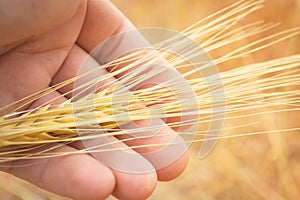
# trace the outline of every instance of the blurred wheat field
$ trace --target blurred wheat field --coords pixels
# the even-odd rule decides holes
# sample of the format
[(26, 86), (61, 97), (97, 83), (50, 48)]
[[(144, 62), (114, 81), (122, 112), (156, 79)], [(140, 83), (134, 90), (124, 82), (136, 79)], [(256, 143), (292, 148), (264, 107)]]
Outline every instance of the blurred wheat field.
[[(184, 174), (170, 183), (159, 183), (156, 190), (151, 199), (223, 199), (300, 199), (300, 175), (298, 171), (300, 164), (300, 136), (295, 132), (281, 132), (271, 134), (246, 136), (220, 140), (212, 153), (202, 161), (198, 159), (199, 144), (194, 144), (190, 150), (191, 154), (190, 164)], [(222, 1), (170, 0), (162, 1), (112, 0), (137, 27), (162, 27), (180, 31), (199, 20), (236, 1)], [(300, 0), (266, 0), (264, 8), (256, 12), (241, 22), (241, 25), (260, 20), (282, 22), (278, 27), (257, 37), (261, 37), (300, 25)], [(250, 123), (255, 119), (250, 117), (234, 120), (226, 120), (224, 135), (231, 135), (249, 132), (284, 129), (288, 127), (299, 127), (299, 110), (280, 113), (265, 113), (254, 118), (261, 123), (235, 130), (225, 128)], [(246, 57), (242, 57), (218, 66), (221, 72), (235, 67), (289, 55), (300, 53), (300, 37), (297, 36)], [(19, 197), (3, 194), (0, 199), (16, 199), (20, 198), (29, 199), (39, 198), (52, 199), (62, 199), (64, 198), (45, 194), (40, 191), (35, 194), (36, 188), (22, 184), (18, 184), (10, 176), (3, 176), (4, 189), (9, 192), (19, 190)], [(211, 54), (212, 58), (222, 55), (232, 47), (217, 49)], [(243, 45), (248, 44), (251, 40), (244, 40), (239, 43)]]

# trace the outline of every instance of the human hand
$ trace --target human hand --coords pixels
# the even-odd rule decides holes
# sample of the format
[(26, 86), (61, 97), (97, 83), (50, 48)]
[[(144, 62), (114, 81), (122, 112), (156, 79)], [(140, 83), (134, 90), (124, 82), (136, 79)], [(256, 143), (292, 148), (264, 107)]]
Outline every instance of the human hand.
[[(3, 0), (0, 4), (0, 83), (0, 106), (3, 106), (67, 79), (76, 76), (79, 67), (90, 51), (97, 45), (115, 34), (128, 29), (128, 23), (123, 23), (126, 19), (124, 15), (108, 1), (103, 0), (95, 1), (68, 0), (64, 1), (58, 0), (31, 1)], [(158, 180), (164, 181), (173, 179), (181, 173), (187, 164), (188, 157), (185, 152), (183, 156), (167, 167), (162, 169), (156, 169), (153, 164), (153, 172), (139, 174), (125, 173), (109, 167), (87, 154), (76, 154), (42, 159), (37, 162), (33, 160), (23, 160), (7, 163), (8, 167), (0, 169), (39, 186), (49, 191), (76, 199), (102, 199), (112, 194), (121, 199), (144, 199), (152, 193)], [(63, 88), (39, 99), (26, 109), (40, 105), (59, 95), (73, 88)], [(72, 151), (82, 148), (80, 144), (76, 143), (58, 148), (53, 151)], [(138, 140), (134, 144), (129, 142), (122, 144), (127, 146), (159, 142), (159, 138), (153, 138), (149, 140)], [(153, 158), (144, 158), (145, 162), (153, 163)], [(177, 134), (171, 129), (166, 129), (167, 134)], [(65, 97), (61, 97), (57, 103), (65, 101)], [(161, 160), (168, 155), (161, 155)]]

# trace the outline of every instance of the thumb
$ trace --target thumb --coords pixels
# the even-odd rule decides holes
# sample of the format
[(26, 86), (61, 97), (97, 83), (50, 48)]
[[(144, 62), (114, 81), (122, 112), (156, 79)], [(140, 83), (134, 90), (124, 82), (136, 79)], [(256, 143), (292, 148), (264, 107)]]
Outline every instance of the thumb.
[(75, 13), (80, 4), (81, 0), (45, 0), (41, 1), (37, 0), (0, 0), (0, 46), (8, 46), (13, 43), (17, 43), (18, 41), (23, 40), (31, 36), (47, 31), (56, 26), (65, 22), (72, 17)]

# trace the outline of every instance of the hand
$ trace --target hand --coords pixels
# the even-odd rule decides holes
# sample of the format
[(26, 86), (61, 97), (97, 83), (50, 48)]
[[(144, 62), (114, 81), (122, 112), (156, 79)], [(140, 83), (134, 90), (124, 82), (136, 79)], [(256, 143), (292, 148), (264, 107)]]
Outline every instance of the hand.
[[(35, 1), (25, 0), (21, 1), (13, 0), (1, 0), (0, 5), (0, 98), (0, 107), (39, 91), (52, 85), (73, 77), (77, 74), (78, 68), (90, 51), (98, 44), (113, 35), (127, 29), (128, 23), (123, 23), (126, 19), (124, 15), (107, 0), (93, 0), (89, 1), (79, 0), (51, 0)], [(110, 168), (87, 154), (70, 155), (58, 157), (42, 159), (38, 162), (34, 160), (24, 160), (7, 163), (9, 167), (0, 169), (39, 186), (49, 191), (75, 199), (103, 199), (111, 194), (121, 199), (144, 199), (152, 193), (158, 180), (164, 181), (173, 179), (181, 173), (187, 164), (188, 157), (185, 152), (182, 157), (165, 168), (156, 170), (154, 166), (152, 173), (136, 174), (126, 173)], [(41, 104), (52, 98), (59, 96), (71, 88), (63, 88), (39, 99), (27, 109)], [(72, 151), (82, 148), (78, 143), (61, 147), (55, 151)], [(147, 144), (150, 140), (139, 140), (138, 144)], [(145, 162), (153, 163), (153, 158), (144, 158)], [(168, 134), (176, 134), (171, 129), (167, 129)], [(151, 142), (159, 142), (158, 138), (152, 138)], [(127, 142), (122, 145), (137, 145)], [(168, 155), (160, 155), (162, 160)], [(64, 101), (66, 97), (60, 98), (60, 102)], [(18, 167), (25, 164), (25, 167)]]

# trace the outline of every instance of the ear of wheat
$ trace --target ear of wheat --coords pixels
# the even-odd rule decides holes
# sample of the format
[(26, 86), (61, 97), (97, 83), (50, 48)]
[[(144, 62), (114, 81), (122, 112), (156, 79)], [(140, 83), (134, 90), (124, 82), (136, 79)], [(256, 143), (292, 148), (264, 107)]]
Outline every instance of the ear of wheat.
[[(90, 148), (76, 152), (63, 152), (49, 153), (51, 149), (71, 142), (115, 135), (127, 134), (118, 126), (134, 121), (155, 118), (172, 118), (181, 117), (183, 112), (187, 115), (194, 116), (189, 110), (197, 108), (201, 114), (201, 123), (210, 123), (212, 111), (211, 93), (208, 89), (203, 77), (199, 76), (198, 69), (190, 69), (188, 64), (178, 57), (164, 52), (156, 53), (145, 51), (139, 51), (122, 57), (71, 79), (63, 82), (1, 108), (0, 129), (0, 162), (4, 162), (19, 159), (26, 159), (56, 156), (74, 153), (83, 153), (94, 151)], [(262, 113), (238, 114), (244, 111), (260, 108), (268, 108), (265, 112), (282, 112), (299, 110), (299, 92), (298, 88), (300, 81), (299, 76), (300, 54), (268, 61), (239, 67), (220, 73), (226, 95), (226, 107), (227, 119), (234, 118), (240, 118), (258, 115)], [(255, 22), (235, 29), (236, 24), (244, 18), (262, 7), (262, 1), (249, 1), (240, 1), (187, 28), (182, 34), (197, 42), (209, 53), (225, 46), (234, 44), (243, 39), (251, 37), (275, 27), (276, 23)], [(144, 63), (153, 64), (159, 61), (162, 57), (166, 58), (172, 67), (176, 68), (186, 80), (196, 95), (197, 105), (187, 99), (184, 99), (184, 108), (174, 100), (176, 96), (165, 87), (176, 88), (179, 93), (184, 94), (176, 78), (165, 83), (163, 88), (159, 85), (131, 91), (129, 100), (126, 92), (122, 93), (123, 89), (136, 87), (141, 83), (169, 69), (167, 68), (155, 68), (147, 69), (130, 77), (122, 75), (125, 71), (133, 69)], [(21, 109), (43, 96), (100, 70), (108, 69), (120, 64), (127, 65), (123, 68), (102, 76), (100, 81), (107, 81), (107, 85), (97, 88), (98, 93), (85, 96), (79, 95), (100, 82), (98, 78), (90, 80), (74, 90), (78, 95), (59, 105), (53, 105), (56, 99), (34, 109), (25, 111)], [(215, 59), (213, 64), (217, 65), (247, 55), (294, 36), (300, 33), (300, 28), (293, 28), (258, 40), (237, 48)], [(190, 58), (201, 56), (197, 49), (188, 47), (180, 43), (180, 38), (173, 38), (155, 45), (158, 52), (163, 47), (173, 45)], [(208, 138), (204, 138), (207, 130), (198, 130), (196, 139), (185, 141), (189, 143), (204, 141), (220, 138), (238, 137), (243, 135), (232, 135), (226, 136), (212, 135)], [(104, 133), (91, 134), (93, 118), (96, 118)], [(194, 123), (194, 121), (177, 121), (167, 124), (173, 128)], [(153, 114), (149, 108), (153, 105), (160, 105), (164, 109)], [(300, 127), (291, 127), (284, 130), (274, 130), (269, 132), (298, 131)], [(141, 146), (133, 146), (129, 148), (142, 148), (148, 146), (154, 146), (159, 144), (149, 144)], [(78, 129), (89, 132), (89, 134), (78, 136)], [(113, 77), (118, 77), (118, 81), (122, 86), (113, 81), (108, 81)], [(154, 127), (144, 127), (137, 131), (146, 131)], [(249, 134), (263, 134), (267, 132), (246, 133)], [(219, 105), (224, 104), (223, 100), (219, 100)], [(129, 112), (130, 117), (122, 115)], [(239, 126), (246, 126), (252, 124), (243, 124)], [(49, 148), (47, 144), (55, 144)], [(71, 92), (64, 94), (64, 96), (70, 95)], [(105, 149), (110, 152), (115, 149)]]

